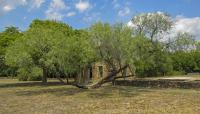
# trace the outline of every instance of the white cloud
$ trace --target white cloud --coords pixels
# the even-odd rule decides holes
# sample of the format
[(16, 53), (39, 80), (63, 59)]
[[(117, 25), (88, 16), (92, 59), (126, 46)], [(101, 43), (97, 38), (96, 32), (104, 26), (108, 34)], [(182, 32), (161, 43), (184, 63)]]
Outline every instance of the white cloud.
[(191, 34), (195, 36), (196, 38), (196, 39), (200, 40), (200, 17), (197, 17), (189, 18), (181, 16), (177, 16), (175, 19), (175, 25), (172, 31), (176, 33), (181, 32), (186, 32)]
[(68, 12), (67, 15), (67, 17), (70, 17), (76, 15), (76, 12)]
[(10, 11), (14, 8), (12, 6), (8, 5), (7, 5), (3, 7), (3, 10), (6, 12)]
[(45, 1), (46, 0), (32, 0), (31, 7), (32, 8), (40, 8), (41, 6)]
[(130, 9), (127, 7), (124, 8), (120, 10), (119, 9), (118, 15), (121, 16), (125, 16), (130, 14)]
[(81, 12), (83, 12), (88, 9), (89, 9), (91, 5), (90, 4), (88, 1), (84, 1), (80, 0), (79, 2), (75, 4), (75, 8)]
[(62, 13), (63, 10), (67, 10), (68, 8), (65, 4), (63, 0), (53, 0), (50, 4), (48, 9), (45, 13), (47, 18), (51, 20), (59, 20), (59, 21), (63, 19), (64, 15)]
[(8, 12), (14, 9), (19, 6), (23, 6), (27, 4), (27, 1), (25, 0), (1, 0), (0, 3), (0, 13), (3, 13)]
[[(200, 17), (195, 17), (189, 18), (182, 16), (178, 15), (180, 16), (176, 16), (173, 20), (174, 20), (174, 25), (172, 29), (172, 30), (169, 31), (169, 34), (165, 35), (167, 34), (165, 34), (164, 40), (167, 40), (168, 38), (172, 39), (174, 37), (179, 33), (186, 32), (194, 36), (196, 40), (200, 40)], [(127, 26), (132, 27), (130, 28), (135, 28), (135, 26), (130, 20), (127, 24)]]

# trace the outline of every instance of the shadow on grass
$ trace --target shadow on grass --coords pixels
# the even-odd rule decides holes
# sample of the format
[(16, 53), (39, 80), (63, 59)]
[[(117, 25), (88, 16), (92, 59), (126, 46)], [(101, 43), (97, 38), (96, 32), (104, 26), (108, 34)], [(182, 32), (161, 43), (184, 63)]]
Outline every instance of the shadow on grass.
[[(107, 85), (109, 86), (104, 86), (97, 89), (93, 89), (89, 90), (85, 89), (81, 89), (74, 86), (65, 86), (57, 87), (39, 88), (35, 88), (21, 91), (17, 91), (14, 93), (18, 96), (33, 96), (38, 95), (49, 94), (54, 95), (58, 97), (63, 96), (70, 96), (75, 95), (81, 93), (80, 97), (85, 97), (95, 99), (111, 98), (118, 97), (133, 97), (143, 93), (150, 92), (154, 91), (153, 90), (138, 88), (123, 86), (115, 86)], [(85, 94), (82, 94), (83, 93)]]
[(136, 96), (142, 93), (151, 92), (153, 91), (151, 90), (146, 89), (138, 88), (123, 86), (105, 86), (107, 87), (103, 87), (97, 90), (92, 91), (91, 89), (89, 93), (88, 91), (88, 96), (91, 98), (110, 98), (118, 96), (121, 97), (131, 97)]
[(151, 90), (144, 89), (138, 88), (133, 88), (118, 86), (105, 86), (98, 89), (94, 89), (88, 90), (84, 89), (80, 89), (76, 87), (72, 86), (68, 87), (69, 86), (61, 86), (63, 87), (53, 88), (47, 88), (31, 90), (18, 91), (14, 93), (19, 96), (32, 96), (46, 94), (50, 94), (54, 95), (58, 97), (63, 96), (70, 96), (75, 95), (80, 93), (84, 93), (82, 97), (84, 97), (86, 94), (86, 97), (94, 99), (112, 98), (115, 97), (133, 97), (138, 95), (142, 93), (151, 92)]
[(23, 82), (21, 83), (12, 83), (4, 84), (0, 84), (0, 88), (5, 88), (20, 87), (27, 87), (42, 86), (54, 86), (67, 85), (71, 85), (74, 83), (64, 84), (60, 82), (49, 82), (45, 84), (41, 82)]
[(68, 88), (70, 87), (59, 87), (61, 88), (56, 88), (40, 89), (32, 90), (18, 91), (17, 90), (16, 95), (21, 96), (32, 96), (46, 94), (52, 94), (59, 97), (60, 96), (69, 96), (77, 94), (83, 92), (87, 91), (85, 90), (74, 87)]

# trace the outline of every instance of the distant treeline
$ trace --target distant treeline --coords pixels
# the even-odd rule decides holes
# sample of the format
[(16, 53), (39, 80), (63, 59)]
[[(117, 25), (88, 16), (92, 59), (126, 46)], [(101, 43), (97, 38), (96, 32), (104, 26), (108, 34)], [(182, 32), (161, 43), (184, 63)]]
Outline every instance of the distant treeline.
[(132, 26), (127, 26), (126, 24), (118, 23), (111, 25), (108, 23), (97, 22), (86, 29), (81, 29), (77, 30), (66, 24), (61, 22), (46, 20), (33, 20), (28, 29), (22, 32), (16, 27), (11, 26), (5, 28), (5, 30), (0, 33), (0, 76), (16, 76), (21, 80), (43, 80), (45, 83), (48, 77), (63, 77), (76, 76), (84, 68), (94, 62), (98, 61), (102, 61), (109, 65), (113, 72), (129, 67), (136, 76), (141, 77), (173, 75), (177, 75), (192, 72), (200, 72), (200, 42), (194, 40), (194, 36), (188, 33), (178, 33), (174, 35), (169, 35), (174, 23), (169, 15), (162, 13), (148, 13), (146, 14), (140, 14), (132, 18)]

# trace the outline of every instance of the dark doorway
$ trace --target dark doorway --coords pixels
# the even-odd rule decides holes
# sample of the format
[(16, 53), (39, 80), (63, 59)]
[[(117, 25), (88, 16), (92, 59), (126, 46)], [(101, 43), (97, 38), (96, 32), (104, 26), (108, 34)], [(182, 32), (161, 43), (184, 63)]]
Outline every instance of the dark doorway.
[(99, 67), (99, 77), (103, 77), (103, 66), (99, 66), (98, 69)]
[(92, 71), (92, 67), (87, 68), (90, 70), (88, 72), (90, 79), (92, 79), (92, 75), (93, 75)]

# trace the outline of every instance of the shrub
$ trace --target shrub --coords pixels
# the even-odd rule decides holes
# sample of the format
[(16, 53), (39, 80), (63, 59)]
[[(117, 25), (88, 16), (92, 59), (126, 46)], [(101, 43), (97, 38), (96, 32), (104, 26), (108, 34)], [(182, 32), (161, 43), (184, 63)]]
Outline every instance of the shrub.
[(29, 74), (28, 70), (24, 68), (20, 68), (19, 70), (18, 68), (18, 72), (17, 77), (19, 81), (27, 81), (28, 79), (28, 74)]
[(41, 81), (42, 79), (42, 70), (40, 68), (36, 67), (32, 68), (30, 75), (28, 77), (28, 81)]
[(42, 70), (40, 68), (36, 67), (31, 67), (33, 68), (20, 68), (18, 71), (18, 76), (17, 76), (20, 82), (21, 81), (41, 81), (42, 79), (41, 74), (42, 76)]
[(183, 71), (172, 71), (170, 72), (166, 75), (176, 76), (181, 75), (185, 75), (187, 73)]

